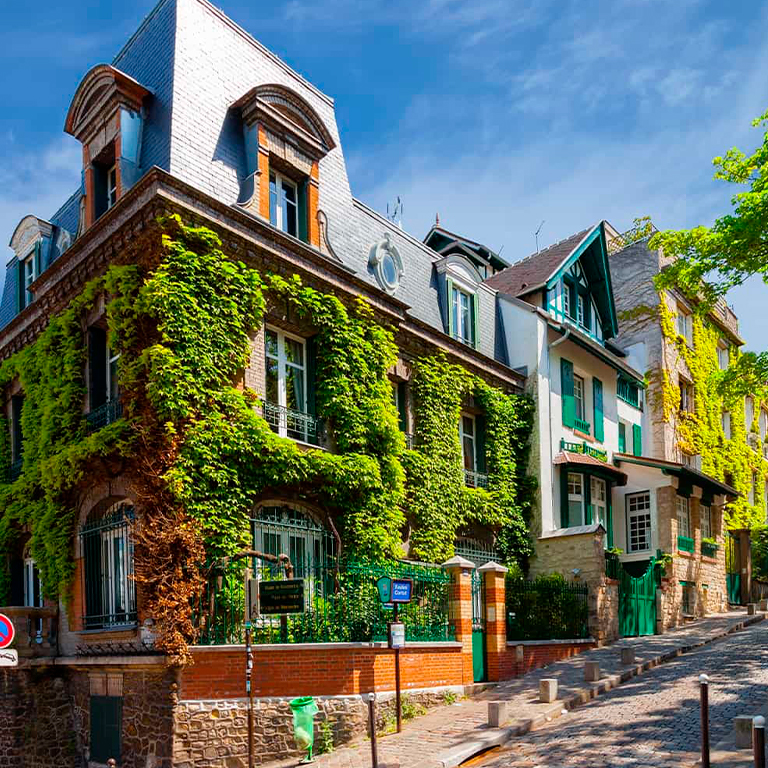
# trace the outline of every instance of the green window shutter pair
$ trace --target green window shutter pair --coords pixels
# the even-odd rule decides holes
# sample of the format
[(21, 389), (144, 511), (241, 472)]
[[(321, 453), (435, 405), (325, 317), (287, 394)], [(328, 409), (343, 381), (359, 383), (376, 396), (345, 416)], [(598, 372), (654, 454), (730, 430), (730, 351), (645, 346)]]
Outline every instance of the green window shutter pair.
[(633, 454), (636, 456), (642, 456), (642, 430), (640, 425), (634, 424), (632, 428), (633, 430)]
[(449, 276), (446, 281), (447, 287), (446, 310), (446, 314), (448, 322), (448, 332), (451, 337), (455, 339), (456, 331), (456, 320), (453, 303), (453, 281)]
[(618, 449), (619, 453), (626, 453), (626, 426), (623, 422), (619, 422), (618, 427)]
[(122, 702), (122, 697), (104, 696), (90, 696), (90, 759), (97, 762), (106, 764), (109, 759), (114, 759), (119, 763), (121, 758)]
[(562, 409), (562, 419), (563, 425), (570, 428), (574, 428), (575, 424), (574, 378), (573, 363), (561, 357), (561, 387)]
[(604, 442), (604, 425), (603, 402), (603, 386), (601, 381), (597, 378), (593, 378), (594, 434), (596, 439), (600, 442)]
[(88, 356), (89, 378), (89, 406), (91, 412), (106, 403), (107, 399), (107, 335), (105, 330), (97, 327), (91, 327), (88, 331)]

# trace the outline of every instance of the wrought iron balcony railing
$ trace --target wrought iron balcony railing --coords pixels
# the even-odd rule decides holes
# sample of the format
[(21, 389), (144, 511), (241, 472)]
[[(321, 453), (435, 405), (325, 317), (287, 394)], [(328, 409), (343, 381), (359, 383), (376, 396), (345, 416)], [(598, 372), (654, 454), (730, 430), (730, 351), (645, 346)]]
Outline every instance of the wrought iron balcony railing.
[(469, 470), (464, 470), (465, 478), (465, 486), (472, 488), (488, 488), (488, 475), (483, 473), (476, 472)]
[(575, 421), (575, 429), (580, 432), (588, 435), (590, 432), (590, 423), (582, 419), (576, 418)]
[(122, 404), (120, 400), (109, 400), (101, 406), (94, 409), (86, 415), (86, 421), (88, 434), (94, 432), (117, 421), (122, 415)]
[(303, 412), (297, 411), (269, 402), (265, 402), (262, 409), (264, 418), (276, 434), (298, 441), (318, 446), (324, 440), (325, 434), (324, 424), (322, 420)]
[(562, 450), (574, 453), (578, 453), (591, 456), (601, 461), (606, 462), (608, 461), (608, 454), (606, 450), (593, 447), (586, 442), (578, 443), (571, 442), (561, 438), (561, 442), (560, 446)]
[(413, 450), (414, 446), (414, 434), (405, 432), (404, 435), (405, 441), (405, 445), (407, 450)]

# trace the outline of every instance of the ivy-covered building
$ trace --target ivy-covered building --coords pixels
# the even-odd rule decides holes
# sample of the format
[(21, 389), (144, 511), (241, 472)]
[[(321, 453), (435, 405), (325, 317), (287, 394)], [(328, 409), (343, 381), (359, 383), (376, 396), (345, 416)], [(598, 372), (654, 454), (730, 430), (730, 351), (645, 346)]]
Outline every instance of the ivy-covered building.
[[(336, 577), (316, 575), (332, 561), (441, 563), (459, 553), (479, 564), (492, 559), (524, 562), (531, 552), (526, 522), (532, 484), (525, 476), (532, 406), (523, 393), (525, 376), (510, 366), (496, 289), (484, 281), (506, 265), (498, 256), (471, 248), (441, 250), (436, 228), (424, 243), (351, 196), (333, 101), (205, 0), (162, 0), (111, 63), (93, 67), (76, 88), (64, 126), (83, 148), (82, 184), (53, 216), (28, 215), (13, 232), (0, 314), (0, 382), (5, 397), (0, 450), (0, 606), (17, 620), (23, 669), (3, 672), (6, 696), (18, 721), (0, 723), (0, 742), (24, 764), (73, 765), (77, 759), (100, 765), (113, 756), (123, 765), (171, 765), (176, 712), (191, 694), (180, 671), (190, 659), (189, 647), (212, 630), (208, 588), (224, 577), (211, 566), (244, 550), (258, 551), (266, 569), (286, 555), (294, 572), (311, 580), (314, 604), (327, 610)], [(15, 737), (24, 718), (34, 718), (34, 734), (22, 745)], [(36, 711), (43, 700), (62, 707)], [(230, 607), (243, 597), (233, 586)], [(335, 631), (324, 617), (321, 631)]]
[[(621, 309), (639, 290), (614, 269), (615, 257), (609, 258), (609, 247), (621, 237), (605, 220), (511, 265), (486, 281), (499, 291), (501, 314), (506, 332), (510, 364), (525, 367), (536, 413), (531, 467), (538, 480), (536, 511), (532, 518), (536, 554), (531, 559), (531, 573), (558, 572), (590, 583), (604, 639), (629, 634), (649, 634), (704, 612), (722, 609), (726, 603), (726, 582), (723, 550), (722, 510), (727, 496), (736, 492), (713, 473), (707, 475), (680, 464), (661, 463), (650, 435), (654, 390), (647, 391), (644, 370), (626, 346)], [(661, 611), (656, 613), (656, 564), (660, 552), (675, 554), (680, 546), (686, 547), (686, 565), (668, 571)], [(684, 534), (677, 527), (676, 508), (689, 507), (690, 520), (706, 519), (705, 538), (712, 537), (712, 546), (702, 545), (692, 523)], [(632, 578), (647, 574), (647, 601), (633, 606), (622, 573)], [(705, 596), (694, 604), (687, 583), (696, 583)]]

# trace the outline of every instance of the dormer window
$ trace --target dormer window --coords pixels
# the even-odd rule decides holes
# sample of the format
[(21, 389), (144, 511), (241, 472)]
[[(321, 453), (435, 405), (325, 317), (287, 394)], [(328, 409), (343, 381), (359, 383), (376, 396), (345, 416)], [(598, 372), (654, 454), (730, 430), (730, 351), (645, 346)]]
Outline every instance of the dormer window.
[(33, 301), (34, 297), (30, 287), (37, 277), (36, 258), (34, 253), (23, 262), (24, 289), (23, 294), (22, 308), (26, 307)]
[(455, 286), (452, 286), (452, 305), (451, 309), (453, 324), (453, 337), (468, 345), (474, 344), (475, 330), (473, 320), (473, 313), (472, 308), (473, 304), (472, 297), (466, 292)]
[(270, 172), (269, 176), (270, 190), (270, 224), (293, 236), (298, 238), (298, 198), (297, 185), (286, 177), (275, 172)]

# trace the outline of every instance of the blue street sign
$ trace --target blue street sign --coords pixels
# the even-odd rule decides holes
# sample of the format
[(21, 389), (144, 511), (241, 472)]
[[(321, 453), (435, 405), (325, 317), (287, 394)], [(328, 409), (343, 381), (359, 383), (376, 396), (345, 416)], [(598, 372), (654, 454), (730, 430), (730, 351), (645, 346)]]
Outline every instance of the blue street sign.
[(409, 579), (392, 579), (391, 602), (396, 603), (410, 603), (412, 596), (413, 582)]

